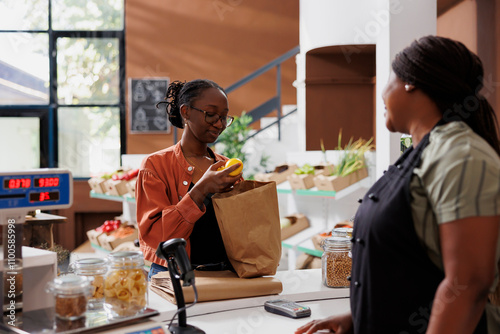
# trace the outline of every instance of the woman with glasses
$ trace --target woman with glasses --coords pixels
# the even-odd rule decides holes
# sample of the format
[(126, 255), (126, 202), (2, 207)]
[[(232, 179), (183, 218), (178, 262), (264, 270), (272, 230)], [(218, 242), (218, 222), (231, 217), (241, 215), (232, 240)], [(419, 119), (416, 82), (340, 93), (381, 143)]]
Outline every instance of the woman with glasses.
[(145, 259), (152, 262), (149, 279), (158, 272), (167, 270), (167, 263), (155, 255), (158, 243), (174, 238), (184, 238), (187, 243), (186, 248), (193, 266), (216, 270), (231, 269), (225, 250), (211, 200), (213, 194), (230, 190), (235, 183), (242, 179), (241, 174), (234, 176), (228, 175), (241, 165), (237, 164), (217, 172), (217, 169), (225, 164), (227, 158), (212, 151), (208, 145), (215, 142), (224, 129), (232, 123), (233, 117), (229, 115), (227, 96), (222, 88), (212, 81), (198, 79), (186, 83), (175, 81), (169, 85), (165, 101), (167, 113), (170, 121), (173, 125), (184, 130), (179, 143), (150, 155), (142, 163), (136, 183), (136, 199), (140, 246)]

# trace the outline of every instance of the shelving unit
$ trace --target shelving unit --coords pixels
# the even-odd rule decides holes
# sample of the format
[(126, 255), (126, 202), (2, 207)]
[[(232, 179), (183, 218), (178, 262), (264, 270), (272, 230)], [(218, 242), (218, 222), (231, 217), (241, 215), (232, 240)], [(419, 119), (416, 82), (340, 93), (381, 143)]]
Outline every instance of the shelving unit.
[(118, 196), (103, 194), (93, 192), (95, 191), (90, 191), (90, 197), (92, 198), (96, 198), (101, 199), (114, 201), (121, 202), (135, 203), (135, 198), (128, 196)]
[[(295, 269), (297, 258), (300, 253), (304, 253), (320, 257), (323, 251), (315, 249), (310, 238), (315, 235), (332, 229), (334, 224), (349, 218), (354, 214), (358, 198), (362, 197), (371, 184), (372, 180), (368, 177), (348, 187), (337, 192), (333, 191), (320, 191), (315, 187), (308, 189), (292, 189), (287, 181), (277, 185), (277, 190), (280, 208), (280, 216), (285, 216), (300, 213), (304, 214), (309, 220), (310, 227), (282, 241), (282, 247), (284, 252), (286, 251), (288, 256), (287, 263), (289, 269)], [(90, 197), (99, 199), (123, 202), (123, 216), (136, 224), (136, 207), (135, 198), (128, 196), (114, 196), (96, 193), (90, 190)], [(91, 245), (97, 249), (98, 245)]]
[[(90, 191), (90, 197), (93, 198), (118, 202), (122, 202), (122, 216), (123, 220), (128, 222), (132, 224), (137, 228), (136, 214), (136, 203), (134, 198), (128, 195), (122, 196), (117, 196), (99, 193), (93, 192), (95, 191)], [(91, 246), (95, 252), (105, 255), (111, 252), (96, 244), (91, 242)]]
[(136, 216), (136, 205), (135, 198), (128, 196), (116, 196), (98, 193), (93, 192), (95, 191), (90, 191), (90, 197), (93, 198), (113, 201), (122, 202), (122, 215), (125, 220), (132, 223), (137, 227)]
[(309, 189), (291, 189), (290, 184), (286, 182), (279, 184), (277, 188), (280, 204), (280, 214), (284, 216), (300, 212), (308, 218), (310, 223), (310, 227), (289, 238), (282, 241), (282, 245), (283, 251), (287, 251), (288, 259), (288, 269), (295, 269), (295, 265), (299, 254), (304, 253), (317, 257), (321, 257), (323, 251), (315, 249), (311, 240), (314, 235), (331, 230), (335, 224), (343, 220), (349, 219), (354, 214), (358, 204), (357, 202), (358, 198), (362, 197), (371, 185), (371, 178), (368, 177), (348, 187), (337, 192), (333, 191), (321, 191), (314, 187)]

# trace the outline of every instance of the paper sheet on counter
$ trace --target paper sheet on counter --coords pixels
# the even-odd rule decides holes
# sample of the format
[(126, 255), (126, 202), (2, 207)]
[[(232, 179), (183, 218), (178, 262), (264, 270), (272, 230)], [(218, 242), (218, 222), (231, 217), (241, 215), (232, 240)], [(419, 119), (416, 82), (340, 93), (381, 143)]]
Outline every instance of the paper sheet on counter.
[[(221, 300), (279, 294), (283, 289), (281, 281), (274, 277), (240, 278), (234, 273), (230, 271), (195, 271), (195, 283), (198, 293), (198, 302)], [(172, 303), (176, 303), (169, 272), (165, 271), (154, 275), (151, 279), (151, 290)], [(194, 292), (192, 287), (182, 287), (184, 298), (186, 303), (190, 303), (194, 301)]]

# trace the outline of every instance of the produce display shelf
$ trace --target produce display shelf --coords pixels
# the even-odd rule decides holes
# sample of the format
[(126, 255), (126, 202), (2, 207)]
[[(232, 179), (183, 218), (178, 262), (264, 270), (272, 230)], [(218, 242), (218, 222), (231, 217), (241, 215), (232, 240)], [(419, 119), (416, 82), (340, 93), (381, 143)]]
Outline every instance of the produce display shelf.
[(297, 247), (297, 245), (301, 244), (307, 240), (310, 240), (311, 237), (317, 234), (322, 232), (324, 229), (323, 227), (310, 227), (282, 241), (282, 247), (288, 249), (293, 249)]
[(296, 192), (298, 195), (313, 196), (328, 197), (335, 198), (336, 194), (336, 191), (325, 191), (312, 189), (308, 190), (304, 189), (297, 189)]
[(306, 196), (307, 196), (329, 197), (333, 198), (335, 197), (336, 193), (335, 191), (323, 191), (319, 190), (315, 187), (308, 189), (292, 189), (288, 181), (285, 182), (279, 185), (277, 185), (277, 192), (283, 194), (294, 194)]
[(315, 249), (311, 241), (310, 240), (298, 245), (297, 246), (297, 250), (301, 251), (302, 252), (313, 256), (320, 257), (322, 256), (323, 252), (322, 250)]
[(111, 251), (104, 248), (96, 244), (91, 242), (91, 247), (99, 252), (102, 252), (100, 253), (106, 254), (111, 253)]
[(124, 202), (135, 203), (135, 198), (126, 196), (118, 196), (105, 194), (97, 193), (93, 192), (95, 191), (90, 191), (90, 197), (93, 198), (108, 200), (120, 202)]

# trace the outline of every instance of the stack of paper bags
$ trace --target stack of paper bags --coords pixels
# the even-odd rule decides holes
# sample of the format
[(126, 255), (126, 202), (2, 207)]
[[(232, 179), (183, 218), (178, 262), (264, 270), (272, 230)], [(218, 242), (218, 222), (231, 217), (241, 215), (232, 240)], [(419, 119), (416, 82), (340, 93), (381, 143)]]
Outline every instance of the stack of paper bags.
[[(269, 295), (278, 294), (282, 292), (282, 283), (277, 278), (273, 277), (240, 278), (234, 273), (229, 271), (195, 271), (195, 283), (198, 293), (198, 302), (209, 301), (222, 300)], [(169, 272), (165, 271), (154, 275), (151, 279), (151, 290), (174, 304), (176, 303)], [(186, 303), (190, 303), (194, 301), (194, 292), (192, 287), (182, 287), (184, 298)]]

